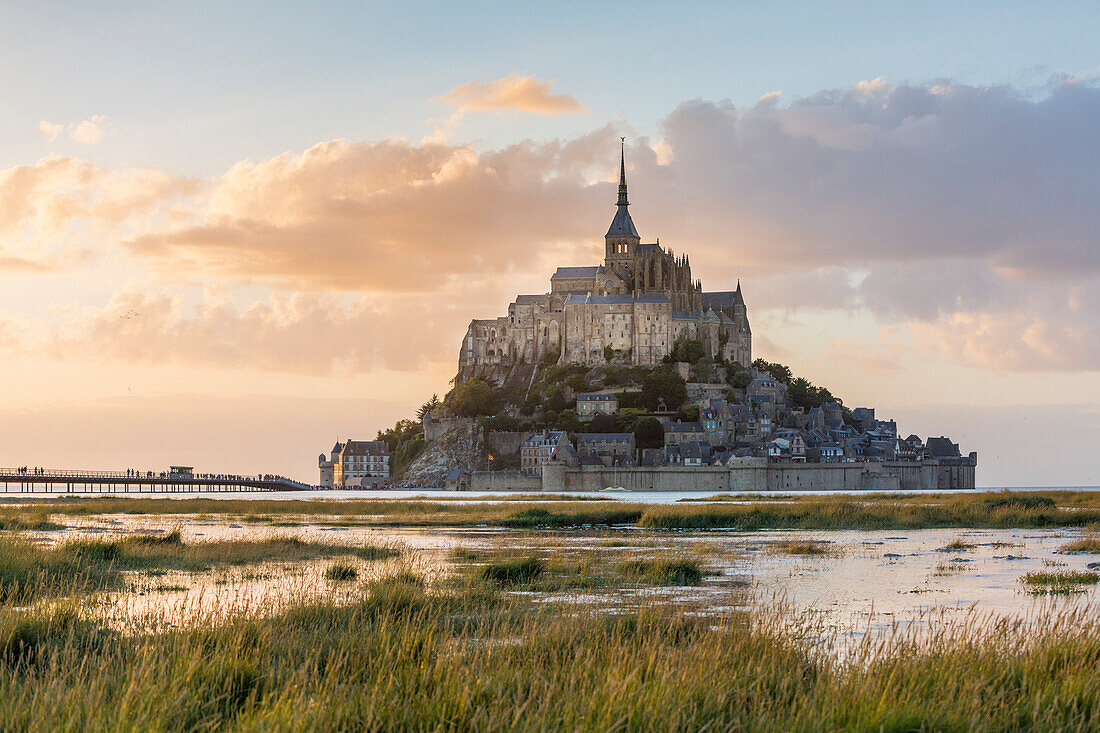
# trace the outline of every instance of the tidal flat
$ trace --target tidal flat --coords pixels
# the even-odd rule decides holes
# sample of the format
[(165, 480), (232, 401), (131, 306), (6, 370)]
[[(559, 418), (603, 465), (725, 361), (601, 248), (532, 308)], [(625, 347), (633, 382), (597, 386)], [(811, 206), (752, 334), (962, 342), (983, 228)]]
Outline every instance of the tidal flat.
[[(342, 507), (297, 502), (277, 510), (270, 503), (107, 499), (9, 504), (0, 508), (9, 528), (0, 537), (0, 729), (117, 728), (180, 730), (361, 729), (635, 729), (858, 730), (875, 729), (1090, 730), (1100, 725), (1100, 620), (1096, 607), (1097, 528), (1092, 520), (1055, 525), (1052, 518), (1094, 512), (1096, 495), (1039, 502), (1006, 495), (738, 498), (657, 508), (758, 518), (742, 527), (707, 529), (649, 526), (637, 519), (613, 522), (591, 521), (638, 511), (626, 501), (466, 503), (458, 509)], [(815, 527), (770, 528), (778, 513), (755, 514), (772, 506), (798, 519), (815, 504), (831, 513)], [(868, 508), (851, 523), (893, 516), (888, 527), (844, 527), (834, 508), (855, 503)], [(942, 526), (904, 528), (923, 505)], [(979, 517), (977, 528), (954, 525), (963, 516)]]

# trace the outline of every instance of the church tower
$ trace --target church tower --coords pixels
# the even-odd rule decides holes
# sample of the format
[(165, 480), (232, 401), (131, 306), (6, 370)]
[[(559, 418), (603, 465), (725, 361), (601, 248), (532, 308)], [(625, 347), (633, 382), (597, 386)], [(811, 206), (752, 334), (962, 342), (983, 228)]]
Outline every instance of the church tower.
[(635, 250), (640, 242), (640, 237), (628, 211), (629, 204), (625, 174), (625, 138), (621, 138), (621, 154), (620, 177), (618, 191), (617, 210), (605, 237), (605, 267), (620, 277), (623, 281), (628, 283), (632, 281)]

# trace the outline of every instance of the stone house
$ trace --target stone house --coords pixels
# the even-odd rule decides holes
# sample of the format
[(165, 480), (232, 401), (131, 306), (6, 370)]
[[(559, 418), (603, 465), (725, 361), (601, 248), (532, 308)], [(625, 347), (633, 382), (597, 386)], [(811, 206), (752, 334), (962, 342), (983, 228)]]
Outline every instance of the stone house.
[(525, 438), (520, 449), (520, 470), (522, 474), (529, 476), (541, 476), (542, 468), (561, 447), (569, 444), (568, 435), (563, 431), (544, 430), (540, 432), (533, 433)]
[(347, 440), (335, 444), (327, 460), (324, 454), (320, 455), (318, 461), (322, 486), (337, 488), (367, 486), (387, 481), (390, 477), (390, 457), (386, 443), (380, 440), (372, 441)]
[(582, 461), (593, 457), (597, 458), (605, 465), (624, 465), (624, 459), (628, 459), (631, 463), (635, 461), (636, 448), (635, 437), (633, 433), (579, 433), (577, 437), (577, 452)]
[(706, 439), (706, 435), (701, 422), (695, 422), (669, 421), (664, 424), (664, 442), (666, 446), (673, 445), (681, 445), (689, 442), (698, 441), (702, 441)]
[(576, 410), (578, 418), (583, 421), (591, 420), (596, 414), (613, 415), (618, 414), (619, 408), (618, 396), (612, 394), (582, 394), (577, 396), (576, 405)]

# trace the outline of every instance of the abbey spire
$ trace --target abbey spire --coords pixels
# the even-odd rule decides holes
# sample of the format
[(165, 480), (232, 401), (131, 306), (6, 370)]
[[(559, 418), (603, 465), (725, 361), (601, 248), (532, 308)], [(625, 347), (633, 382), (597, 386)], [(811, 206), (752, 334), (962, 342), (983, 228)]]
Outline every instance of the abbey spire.
[(612, 238), (627, 237), (640, 241), (640, 237), (628, 211), (629, 204), (625, 172), (625, 138), (621, 138), (620, 180), (618, 189), (617, 210), (605, 238), (608, 239)]
[(619, 182), (617, 206), (624, 207), (629, 205), (627, 191), (627, 186), (625, 174), (625, 138), (621, 138), (621, 155), (620, 178)]

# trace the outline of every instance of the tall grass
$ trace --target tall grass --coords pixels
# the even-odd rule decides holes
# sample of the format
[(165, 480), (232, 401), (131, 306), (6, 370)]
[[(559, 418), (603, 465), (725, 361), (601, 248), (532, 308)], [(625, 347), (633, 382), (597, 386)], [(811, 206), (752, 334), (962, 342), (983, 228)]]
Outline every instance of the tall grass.
[(701, 565), (697, 560), (685, 558), (649, 558), (625, 560), (617, 564), (617, 570), (624, 576), (633, 580), (658, 585), (696, 585), (701, 582), (703, 575)]
[(1033, 595), (1067, 595), (1084, 592), (1086, 586), (1094, 585), (1100, 582), (1100, 573), (1088, 571), (1070, 571), (1050, 572), (1038, 571), (1025, 574), (1020, 578), (1020, 582), (1027, 586), (1027, 592)]
[(594, 730), (892, 730), (1096, 730), (1100, 725), (1100, 622), (1094, 613), (1054, 617), (1032, 624), (993, 624), (936, 631), (926, 638), (910, 632), (863, 638), (842, 664), (814, 650), (818, 632), (783, 617), (757, 612), (702, 618), (668, 605), (654, 605), (610, 617), (580, 605), (540, 604), (500, 593), (433, 590), (413, 576), (372, 583), (354, 603), (313, 602), (261, 617), (201, 620), (167, 632), (117, 634), (66, 609), (0, 614), (0, 730), (474, 730), (497, 731)]
[(0, 523), (30, 512), (49, 512), (52, 516), (115, 514), (137, 514), (222, 516), (275, 524), (303, 521), (378, 526), (473, 526), (485, 524), (513, 528), (560, 528), (629, 525), (653, 529), (866, 529), (1100, 527), (1100, 492), (1049, 491), (1045, 492), (995, 492), (968, 494), (905, 494), (789, 495), (772, 499), (744, 494), (744, 503), (733, 503), (720, 496), (708, 503), (653, 505), (601, 500), (470, 502), (444, 502), (421, 500), (248, 500), (109, 498), (40, 500), (34, 503), (0, 506)]
[(234, 540), (184, 543), (178, 529), (163, 535), (132, 535), (115, 539), (95, 538), (70, 539), (55, 546), (42, 546), (20, 536), (0, 536), (0, 603), (26, 602), (37, 598), (74, 594), (117, 587), (121, 585), (123, 570), (177, 570), (197, 572), (219, 566), (248, 564), (266, 561), (300, 561), (340, 555), (347, 555), (368, 559), (379, 559), (396, 555), (396, 549), (368, 546), (347, 546), (307, 542), (291, 537), (272, 537), (256, 540)]
[(703, 529), (734, 528), (743, 530), (778, 529), (839, 530), (843, 529), (894, 530), (929, 528), (1028, 528), (1069, 526), (1080, 527), (1100, 521), (1100, 508), (1093, 508), (1091, 496), (1079, 498), (1083, 508), (1073, 504), (1051, 507), (1044, 502), (1035, 503), (1007, 501), (999, 493), (993, 497), (977, 494), (858, 499), (852, 496), (807, 497), (787, 502), (696, 505), (669, 505), (649, 507), (638, 522), (639, 526), (652, 529)]
[(772, 546), (777, 551), (792, 555), (803, 556), (822, 556), (839, 554), (839, 550), (831, 543), (812, 539), (803, 540), (791, 539), (774, 542)]
[(1061, 549), (1062, 552), (1095, 554), (1100, 552), (1100, 535), (1089, 535), (1064, 545)]

